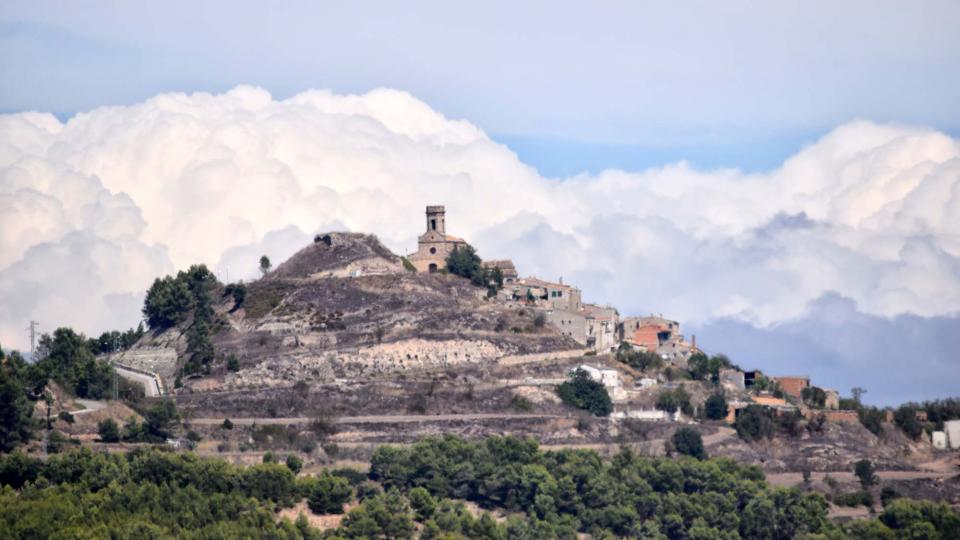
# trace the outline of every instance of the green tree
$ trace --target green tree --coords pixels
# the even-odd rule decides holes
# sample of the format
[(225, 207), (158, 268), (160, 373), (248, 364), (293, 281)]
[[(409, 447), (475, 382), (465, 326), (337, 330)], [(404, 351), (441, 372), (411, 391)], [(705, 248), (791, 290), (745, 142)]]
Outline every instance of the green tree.
[(269, 272), (271, 266), (271, 262), (267, 255), (263, 255), (259, 260), (259, 268), (262, 274), (264, 275)]
[(718, 394), (713, 394), (706, 399), (704, 406), (704, 413), (707, 418), (713, 420), (721, 420), (727, 417), (728, 411), (728, 404), (723, 394), (717, 393)]
[(115, 443), (120, 441), (120, 430), (116, 421), (111, 418), (108, 418), (98, 423), (98, 433), (101, 441), (107, 443)]
[(741, 411), (735, 423), (735, 427), (740, 438), (748, 442), (771, 437), (776, 433), (776, 425), (771, 415), (765, 408), (755, 405), (750, 405)]
[(455, 247), (446, 258), (446, 269), (452, 274), (467, 278), (472, 280), (479, 285), (484, 285), (483, 280), (483, 275), (482, 260), (476, 253), (475, 249), (469, 245)]
[(801, 395), (803, 402), (809, 406), (814, 408), (821, 409), (825, 407), (826, 401), (826, 392), (821, 388), (814, 386), (803, 388)]
[(303, 466), (303, 462), (301, 458), (294, 454), (288, 454), (285, 461), (286, 466), (295, 474), (298, 474), (301, 470)]
[(436, 501), (424, 487), (418, 487), (409, 491), (408, 496), (410, 503), (418, 521), (424, 522), (432, 517), (437, 506)]
[(701, 435), (697, 430), (689, 427), (682, 427), (673, 434), (672, 440), (674, 449), (680, 454), (687, 455), (702, 460), (707, 459), (707, 454), (704, 447)]
[(316, 514), (339, 514), (343, 512), (343, 505), (353, 497), (353, 491), (348, 481), (342, 477), (334, 476), (325, 470), (316, 480), (311, 487), (307, 497), (307, 502), (311, 511)]
[(907, 404), (899, 407), (894, 414), (894, 423), (907, 435), (914, 440), (918, 439), (923, 432), (923, 426), (917, 419), (917, 407), (911, 404)]
[(150, 407), (146, 412), (145, 416), (147, 432), (153, 437), (163, 439), (171, 436), (172, 430), (181, 422), (181, 416), (172, 399), (162, 399)]
[(604, 385), (592, 379), (587, 371), (579, 368), (570, 375), (569, 380), (557, 386), (557, 393), (563, 402), (571, 406), (588, 411), (596, 416), (608, 416), (613, 410), (612, 401)]
[(64, 386), (69, 391), (80, 398), (100, 399), (109, 395), (112, 384), (113, 368), (104, 361), (97, 359), (91, 351), (85, 336), (69, 328), (57, 328), (52, 335), (44, 334), (40, 339), (38, 350), (39, 360), (36, 365), (52, 379)]
[(0, 451), (8, 452), (17, 446), (30, 440), (31, 434), (32, 415), (34, 410), (34, 405), (28, 397), (22, 382), (15, 375), (11, 367), (5, 362), (2, 350), (0, 350)]
[(143, 314), (147, 321), (148, 326), (152, 329), (165, 329), (176, 325), (184, 321), (193, 307), (193, 296), (185, 281), (171, 276), (156, 279), (148, 290), (144, 301)]
[(877, 483), (878, 479), (875, 473), (874, 467), (871, 461), (866, 459), (863, 459), (856, 462), (854, 469), (855, 474), (860, 481), (863, 489), (867, 489), (871, 486)]
[(349, 512), (344, 518), (337, 532), (349, 538), (370, 538), (403, 539), (412, 538), (415, 530), (411, 512), (408, 503), (397, 490), (392, 490), (384, 494), (378, 495), (366, 500), (358, 507)]

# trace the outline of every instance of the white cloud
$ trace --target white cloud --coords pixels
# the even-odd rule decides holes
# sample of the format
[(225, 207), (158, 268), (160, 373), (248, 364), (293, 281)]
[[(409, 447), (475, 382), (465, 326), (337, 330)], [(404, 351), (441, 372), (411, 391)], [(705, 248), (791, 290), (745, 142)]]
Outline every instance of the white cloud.
[(40, 318), (47, 328), (68, 323), (89, 332), (136, 324), (139, 297), (154, 276), (203, 261), (231, 279), (255, 276), (258, 254), (267, 253), (277, 262), (317, 232), (334, 228), (374, 232), (397, 252), (415, 248), (425, 204), (446, 204), (450, 232), (470, 239), (485, 257), (513, 257), (522, 272), (579, 283), (588, 298), (613, 303), (624, 312), (660, 311), (686, 321), (703, 321), (723, 315), (763, 325), (801, 316), (810, 301), (832, 291), (851, 299), (868, 315), (939, 315), (960, 312), (960, 143), (951, 137), (929, 129), (857, 121), (840, 126), (768, 174), (743, 174), (736, 170), (699, 171), (681, 163), (634, 173), (613, 170), (561, 180), (544, 178), (469, 122), (449, 120), (409, 94), (384, 88), (357, 97), (313, 90), (279, 102), (259, 88), (239, 87), (225, 94), (163, 94), (136, 105), (96, 109), (61, 123), (51, 115), (28, 113), (0, 116), (0, 343), (23, 344), (26, 321)]

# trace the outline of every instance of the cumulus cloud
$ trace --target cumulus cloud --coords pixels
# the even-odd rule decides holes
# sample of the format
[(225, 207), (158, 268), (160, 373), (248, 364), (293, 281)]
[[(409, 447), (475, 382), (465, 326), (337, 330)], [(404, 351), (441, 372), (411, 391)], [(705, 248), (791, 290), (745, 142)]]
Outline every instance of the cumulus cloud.
[(697, 170), (682, 162), (639, 172), (611, 171), (562, 179), (544, 177), (469, 122), (450, 120), (407, 93), (382, 88), (360, 96), (311, 90), (280, 102), (259, 88), (240, 86), (224, 94), (164, 94), (135, 105), (97, 109), (61, 122), (47, 113), (0, 115), (0, 342), (23, 345), (26, 321), (40, 318), (47, 328), (68, 323), (89, 332), (135, 325), (143, 290), (155, 276), (202, 261), (228, 279), (252, 278), (261, 253), (279, 262), (321, 230), (342, 229), (373, 232), (400, 254), (415, 248), (425, 204), (446, 204), (450, 232), (470, 239), (485, 258), (513, 257), (522, 273), (580, 284), (588, 299), (615, 304), (622, 313), (660, 312), (701, 325), (719, 317), (765, 327), (807, 316), (811, 301), (833, 292), (851, 300), (864, 315), (887, 317), (908, 313), (927, 318), (960, 312), (960, 142), (932, 129), (856, 121), (838, 127), (766, 174), (745, 174), (735, 169)]

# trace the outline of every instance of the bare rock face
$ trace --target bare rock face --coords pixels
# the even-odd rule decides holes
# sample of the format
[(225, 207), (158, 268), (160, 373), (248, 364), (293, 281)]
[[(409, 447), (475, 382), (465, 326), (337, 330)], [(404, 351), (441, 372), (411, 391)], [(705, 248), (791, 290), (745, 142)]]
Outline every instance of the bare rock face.
[(391, 252), (373, 235), (355, 233), (334, 232), (317, 235), (313, 244), (302, 249), (267, 275), (265, 280), (314, 279), (329, 277), (358, 277), (364, 275), (376, 275), (402, 273), (404, 269), (400, 258)]

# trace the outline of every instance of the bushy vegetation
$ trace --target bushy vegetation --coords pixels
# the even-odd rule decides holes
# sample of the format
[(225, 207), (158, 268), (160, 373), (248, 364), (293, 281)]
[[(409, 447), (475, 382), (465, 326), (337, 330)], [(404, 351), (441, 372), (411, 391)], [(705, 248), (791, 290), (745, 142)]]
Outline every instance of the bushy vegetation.
[(89, 338), (87, 341), (88, 347), (93, 354), (103, 354), (116, 352), (126, 350), (133, 346), (145, 333), (142, 322), (135, 329), (131, 328), (124, 332), (116, 331), (110, 331), (102, 333), (98, 338)]
[(469, 279), (477, 286), (486, 287), (491, 297), (503, 286), (503, 274), (499, 268), (486, 268), (473, 247), (469, 245), (455, 247), (445, 260), (446, 268), (449, 273)]
[(608, 416), (613, 410), (612, 402), (606, 388), (599, 382), (592, 379), (587, 371), (578, 368), (570, 375), (569, 380), (557, 386), (557, 394), (565, 404), (587, 411), (597, 416)]
[(824, 408), (826, 404), (826, 393), (823, 389), (816, 386), (810, 386), (805, 388), (801, 392), (801, 396), (804, 403), (810, 407), (820, 409)]
[(672, 414), (679, 411), (687, 415), (693, 415), (693, 408), (690, 400), (690, 396), (681, 385), (676, 388), (661, 391), (657, 398), (656, 407), (658, 409)]
[(719, 381), (719, 370), (734, 367), (731, 361), (726, 356), (721, 354), (715, 355), (709, 357), (701, 352), (696, 352), (688, 359), (688, 368), (693, 379), (715, 382)]
[(616, 354), (617, 360), (636, 369), (643, 371), (648, 370), (655, 371), (661, 369), (664, 365), (664, 361), (657, 353), (635, 350), (628, 344), (622, 342)]
[[(186, 333), (188, 358), (182, 369), (183, 374), (209, 373), (215, 354), (211, 338), (217, 323), (212, 305), (212, 292), (221, 285), (211, 271), (204, 265), (193, 265), (186, 271), (180, 271), (175, 277), (171, 276), (156, 279), (148, 290), (144, 303), (143, 312), (151, 329), (165, 329), (184, 322), (192, 315), (192, 321)], [(246, 300), (246, 287), (241, 284), (232, 284), (227, 288), (235, 301), (235, 309)]]
[(218, 460), (206, 460), (154, 450), (139, 450), (126, 454), (96, 454), (86, 449), (50, 457), (46, 462), (15, 453), (0, 457), (0, 484), (8, 485), (0, 493), (0, 537), (21, 538), (305, 538), (290, 521), (277, 522), (273, 512), (274, 507), (291, 505), (302, 496), (292, 473), (284, 465), (260, 465), (243, 469)]
[[(453, 538), (494, 540), (575, 539), (580, 532), (598, 538), (772, 539), (817, 538), (836, 540), (914, 538), (951, 539), (960, 535), (960, 517), (946, 505), (892, 498), (878, 519), (862, 520), (839, 526), (827, 520), (827, 503), (820, 495), (767, 485), (758, 467), (739, 465), (729, 459), (641, 458), (625, 449), (608, 461), (586, 450), (541, 451), (535, 441), (499, 436), (474, 443), (449, 436), (426, 439), (406, 448), (381, 446), (372, 458), (368, 481), (362, 473), (340, 469), (314, 477), (296, 478), (288, 466), (274, 462), (244, 468), (223, 461), (152, 449), (139, 449), (127, 454), (95, 453), (85, 449), (40, 460), (15, 452), (0, 457), (0, 538), (273, 538), (290, 539), (391, 538)], [(276, 510), (305, 500), (314, 512), (339, 512), (350, 499), (361, 503), (346, 514), (338, 528), (322, 532), (310, 527), (304, 515), (294, 522), (276, 517)], [(456, 498), (512, 514), (501, 523), (485, 512), (476, 517)], [(840, 503), (866, 504), (859, 493), (838, 496)]]
[(783, 412), (778, 414), (768, 408), (757, 405), (750, 405), (740, 411), (734, 426), (739, 436), (746, 441), (754, 441), (766, 438), (771, 438), (780, 433), (795, 437), (802, 433), (801, 416), (799, 412)]
[(72, 394), (82, 398), (100, 399), (108, 396), (112, 390), (112, 368), (105, 360), (98, 360), (90, 349), (87, 338), (69, 328), (58, 328), (52, 335), (44, 334), (39, 341), (37, 366), (45, 377), (54, 380)]
[(682, 427), (673, 434), (671, 441), (673, 448), (677, 453), (702, 460), (707, 458), (707, 454), (704, 447), (701, 435), (697, 430), (689, 427)]
[(707, 419), (714, 420), (721, 420), (726, 418), (728, 414), (728, 404), (726, 399), (723, 394), (719, 393), (710, 395), (705, 401), (704, 408), (704, 415)]
[(750, 538), (793, 538), (804, 533), (824, 533), (832, 528), (826, 518), (826, 501), (818, 495), (807, 495), (791, 489), (771, 489), (764, 483), (761, 470), (723, 459), (702, 461), (687, 459), (642, 459), (625, 449), (607, 463), (592, 451), (565, 450), (557, 452), (541, 452), (534, 441), (511, 438), (491, 438), (474, 444), (451, 436), (421, 441), (409, 448), (380, 447), (372, 458), (370, 476), (385, 486), (407, 492), (422, 487), (437, 499), (455, 498), (473, 501), (483, 507), (526, 513), (529, 521), (514, 535), (523, 538), (574, 538), (578, 530), (600, 537), (687, 538), (735, 538), (737, 534)]

